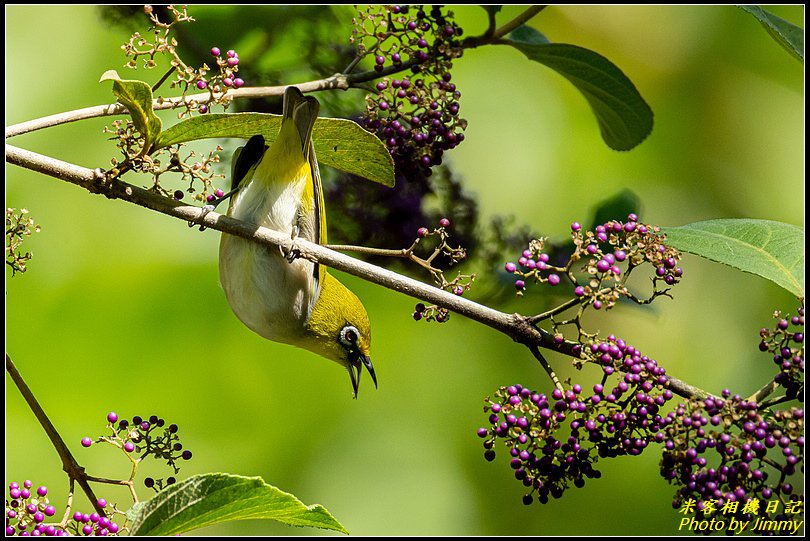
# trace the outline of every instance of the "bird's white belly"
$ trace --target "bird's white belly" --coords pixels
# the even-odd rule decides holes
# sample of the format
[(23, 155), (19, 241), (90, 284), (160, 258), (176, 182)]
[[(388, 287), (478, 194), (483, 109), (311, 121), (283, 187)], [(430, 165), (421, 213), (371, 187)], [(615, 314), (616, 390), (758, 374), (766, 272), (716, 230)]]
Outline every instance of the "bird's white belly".
[[(256, 333), (268, 339), (283, 342), (294, 342), (300, 336), (309, 317), (316, 295), (317, 286), (313, 274), (314, 264), (301, 258), (289, 263), (278, 248), (262, 246), (238, 237), (222, 234), (219, 263), (221, 282), (227, 298), (234, 312), (243, 323)], [(292, 235), (303, 183), (290, 183), (277, 190), (252, 182), (237, 194), (229, 213), (234, 218), (261, 225), (282, 233)]]

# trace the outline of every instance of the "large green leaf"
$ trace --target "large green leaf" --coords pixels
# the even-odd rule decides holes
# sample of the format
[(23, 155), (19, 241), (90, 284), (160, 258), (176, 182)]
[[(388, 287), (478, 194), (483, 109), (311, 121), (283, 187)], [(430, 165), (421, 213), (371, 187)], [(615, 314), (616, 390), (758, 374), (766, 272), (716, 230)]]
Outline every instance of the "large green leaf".
[(137, 503), (127, 513), (127, 518), (131, 521), (129, 535), (175, 535), (226, 521), (250, 519), (270, 519), (294, 526), (304, 526), (332, 530), (348, 534), (347, 530), (321, 505), (306, 506), (294, 496), (267, 484), (259, 477), (245, 477), (219, 473), (194, 476), (180, 483), (167, 487), (150, 500)]
[(653, 113), (634, 85), (620, 69), (604, 57), (593, 51), (575, 45), (551, 43), (539, 32), (524, 24), (511, 33), (505, 42), (522, 52), (531, 60), (541, 63), (556, 71), (569, 80), (584, 96), (590, 105), (597, 119), (602, 137), (608, 146), (616, 150), (629, 150), (639, 144), (651, 133), (653, 125)]
[(799, 297), (804, 297), (804, 231), (801, 227), (774, 221), (743, 219), (722, 219), (694, 223), (679, 227), (665, 227), (661, 229), (667, 236), (667, 244), (685, 252), (691, 253), (769, 279)]
[(804, 47), (804, 33), (803, 29), (755, 5), (741, 5), (739, 7), (753, 16), (758, 19), (761, 24), (776, 42), (778, 43), (794, 57), (803, 63)]
[[(392, 187), (395, 181), (393, 160), (385, 146), (377, 137), (350, 120), (327, 118), (318, 118), (314, 124), (312, 137), (319, 163)], [(281, 116), (262, 113), (223, 113), (198, 116), (180, 122), (161, 133), (156, 144), (156, 148), (207, 138), (239, 138), (248, 139), (254, 135), (263, 135), (268, 144), (276, 140), (281, 124)]]
[(112, 90), (118, 101), (128, 109), (136, 129), (145, 139), (144, 149), (148, 150), (161, 133), (162, 123), (161, 119), (154, 114), (153, 107), (153, 96), (151, 88), (147, 83), (137, 80), (121, 80), (116, 70), (109, 70), (101, 76), (100, 81), (113, 80)]

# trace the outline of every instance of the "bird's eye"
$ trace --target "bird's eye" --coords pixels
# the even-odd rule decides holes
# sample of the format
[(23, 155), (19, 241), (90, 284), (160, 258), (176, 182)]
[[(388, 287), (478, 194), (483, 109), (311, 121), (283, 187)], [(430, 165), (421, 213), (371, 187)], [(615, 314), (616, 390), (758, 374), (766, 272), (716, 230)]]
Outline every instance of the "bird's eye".
[(341, 344), (347, 347), (351, 347), (356, 345), (359, 338), (359, 331), (353, 326), (348, 325), (342, 328), (340, 333), (339, 340)]

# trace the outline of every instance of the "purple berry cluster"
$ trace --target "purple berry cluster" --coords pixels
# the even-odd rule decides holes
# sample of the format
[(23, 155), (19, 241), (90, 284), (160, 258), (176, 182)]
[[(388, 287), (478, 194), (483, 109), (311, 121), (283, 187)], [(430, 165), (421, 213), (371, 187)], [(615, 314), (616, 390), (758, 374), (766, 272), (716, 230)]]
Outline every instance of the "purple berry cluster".
[[(526, 288), (528, 280), (545, 283), (554, 286), (559, 285), (563, 278), (568, 278), (574, 286), (574, 292), (584, 306), (591, 306), (595, 309), (611, 309), (622, 295), (637, 302), (647, 302), (656, 296), (667, 294), (667, 287), (678, 283), (683, 274), (682, 268), (678, 266), (680, 255), (678, 251), (666, 245), (664, 236), (659, 227), (639, 222), (637, 214), (630, 214), (626, 221), (612, 220), (595, 227), (593, 231), (585, 230), (578, 221), (571, 224), (572, 239), (576, 249), (565, 267), (551, 266), (548, 254), (544, 252), (544, 239), (532, 240), (517, 262), (507, 262), (504, 267), (507, 272), (516, 276), (515, 286), (520, 296)], [(645, 263), (653, 267), (653, 281), (654, 291), (649, 300), (642, 301), (634, 297), (624, 285), (631, 271)], [(574, 264), (584, 259), (584, 275), (580, 280), (573, 272)], [(664, 289), (660, 289), (662, 282)]]
[[(229, 88), (238, 89), (245, 85), (245, 81), (237, 75), (239, 62), (238, 53), (234, 50), (228, 50), (223, 57), (220, 48), (215, 46), (210, 49), (210, 54), (215, 58), (219, 71), (212, 77), (206, 79), (204, 70), (195, 79), (195, 85), (198, 90), (209, 90), (211, 94), (211, 101), (225, 104), (228, 102), (222, 100), (222, 96)], [(199, 104), (198, 110), (201, 114), (205, 114), (210, 110), (208, 104)]]
[(784, 389), (786, 397), (790, 399), (799, 398), (803, 387), (804, 363), (804, 305), (798, 308), (797, 314), (791, 317), (783, 316), (778, 312), (774, 314), (777, 321), (775, 329), (761, 328), (759, 350), (772, 354), (773, 361), (780, 370), (774, 378), (774, 382)]
[[(449, 266), (462, 262), (467, 256), (467, 251), (461, 247), (453, 248), (448, 243), (449, 235), (447, 231), (451, 223), (448, 218), (444, 217), (439, 220), (439, 227), (431, 231), (426, 227), (421, 227), (417, 230), (416, 239), (411, 247), (406, 251), (409, 255), (410, 259), (430, 272), (437, 287), (459, 296), (470, 290), (476, 274), (467, 275), (459, 273), (453, 280), (447, 280), (442, 270), (437, 267), (437, 258), (441, 257)], [(417, 321), (424, 319), (428, 321), (445, 322), (449, 319), (451, 313), (448, 309), (434, 305), (428, 306), (421, 302), (416, 304), (413, 318)], [(416, 256), (413, 252), (416, 247), (428, 237), (436, 237), (438, 241), (431, 255), (424, 259)]]
[(374, 70), (382, 73), (410, 72), (406, 75), (385, 77), (376, 84), (377, 95), (367, 95), (367, 109), (363, 121), (366, 129), (377, 134), (388, 147), (395, 163), (398, 176), (407, 178), (419, 173), (430, 176), (432, 166), (441, 164), (444, 152), (453, 149), (464, 140), (465, 120), (459, 117), (459, 101), (461, 94), (452, 81), (452, 60), (462, 55), (459, 39), (464, 32), (453, 20), (453, 13), (443, 11), (443, 6), (400, 6), (374, 7), (354, 19), (355, 27), (351, 42), (358, 44), (359, 55), (374, 55)]
[[(107, 516), (103, 516), (96, 512), (88, 514), (77, 511), (73, 515), (69, 528), (77, 535), (92, 536), (101, 536), (118, 535), (122, 528)], [(107, 508), (107, 501), (101, 497), (96, 504), (102, 509)]]
[[(110, 443), (122, 449), (134, 464), (151, 455), (155, 460), (165, 460), (167, 464), (173, 468), (175, 474), (179, 472), (178, 460), (191, 460), (192, 452), (184, 448), (178, 437), (178, 426), (174, 424), (166, 424), (165, 420), (154, 415), (147, 418), (135, 415), (130, 421), (126, 419), (119, 419), (118, 413), (110, 412), (107, 416), (107, 426), (111, 431), (111, 435), (98, 438), (95, 442), (89, 437), (84, 437), (81, 441), (82, 447), (89, 447), (95, 443)], [(155, 479), (148, 477), (144, 479), (145, 486), (158, 490), (177, 481), (175, 477), (171, 476), (164, 479)], [(132, 457), (138, 455), (136, 459)]]
[(561, 277), (565, 275), (567, 269), (554, 266), (550, 263), (550, 255), (544, 251), (546, 239), (540, 238), (531, 241), (527, 249), (523, 251), (517, 262), (507, 262), (504, 267), (507, 273), (516, 275), (515, 286), (518, 296), (522, 296), (526, 288), (526, 281), (530, 279), (536, 282), (546, 283), (552, 286), (560, 285)]
[[(600, 478), (601, 474), (595, 467), (597, 460), (642, 453), (669, 421), (660, 411), (672, 397), (663, 370), (656, 362), (612, 336), (610, 341), (597, 344), (593, 354), (601, 357), (603, 348), (610, 361), (604, 364), (604, 377), (588, 393), (578, 383), (565, 390), (555, 389), (550, 396), (530, 390), (520, 385), (499, 388), (494, 399), (486, 399), (485, 413), (489, 413), (489, 428), (478, 428), (478, 436), (484, 438), (485, 458), (490, 461), (495, 459), (495, 442), (501, 438), (509, 450), (514, 477), (529, 489), (522, 500), (528, 505), (536, 498), (542, 503), (547, 503), (550, 497), (559, 498), (570, 485), (581, 489), (588, 479)], [(610, 375), (619, 379), (612, 386), (607, 383)], [(624, 348), (613, 353), (620, 343)]]
[[(664, 447), (660, 473), (665, 479), (678, 487), (672, 506), (679, 509), (687, 500), (695, 500), (698, 513), (708, 512), (707, 503), (714, 500), (717, 509), (727, 502), (746, 502), (752, 499), (761, 500), (758, 516), (767, 515), (765, 502), (777, 499), (782, 502), (802, 500), (803, 496), (796, 493), (791, 477), (803, 470), (804, 435), (803, 410), (798, 408), (772, 411), (766, 410), (756, 403), (724, 390), (721, 396), (686, 402), (667, 415), (667, 427), (655, 437)], [(740, 506), (739, 515), (745, 516)]]
[(68, 532), (57, 524), (50, 524), (45, 521), (56, 515), (56, 509), (49, 503), (47, 486), (39, 486), (35, 490), (33, 481), (27, 480), (21, 485), (16, 482), (10, 482), (6, 505), (6, 536), (21, 535), (25, 536), (34, 535), (60, 536), (68, 535)]

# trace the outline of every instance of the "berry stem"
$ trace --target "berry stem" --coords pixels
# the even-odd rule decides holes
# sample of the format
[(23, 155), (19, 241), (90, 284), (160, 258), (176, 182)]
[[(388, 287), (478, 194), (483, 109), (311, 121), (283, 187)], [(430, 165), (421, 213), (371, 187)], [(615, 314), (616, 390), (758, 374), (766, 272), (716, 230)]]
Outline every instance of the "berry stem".
[(775, 391), (779, 388), (779, 384), (772, 380), (761, 388), (749, 397), (747, 399), (748, 402), (752, 402), (756, 403), (761, 404), (765, 398), (769, 396)]
[(558, 389), (562, 392), (566, 391), (548, 362), (543, 356), (535, 344), (528, 347), (531, 352), (540, 363), (541, 365), (548, 374), (557, 389)]
[(172, 67), (153, 85), (151, 89), (153, 93), (159, 89), (160, 87), (176, 70), (174, 67)]
[(572, 298), (564, 303), (548, 311), (535, 315), (528, 318), (529, 323), (534, 324), (552, 317), (582, 303), (582, 300), (578, 298)]
[(98, 504), (98, 499), (87, 481), (88, 477), (85, 473), (84, 467), (80, 466), (55, 428), (19, 372), (8, 354), (6, 352), (6, 369), (31, 410), (47, 434), (62, 461), (63, 469), (68, 475), (72, 483), (75, 478), (100, 516), (106, 516), (105, 512)]

